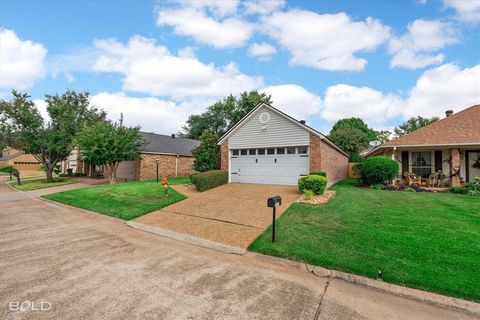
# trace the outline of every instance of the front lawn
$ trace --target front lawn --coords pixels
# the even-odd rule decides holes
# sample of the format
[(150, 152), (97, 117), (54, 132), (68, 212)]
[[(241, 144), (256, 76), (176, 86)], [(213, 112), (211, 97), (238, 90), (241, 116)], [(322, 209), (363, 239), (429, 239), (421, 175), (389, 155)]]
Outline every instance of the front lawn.
[(384, 281), (480, 302), (480, 198), (475, 196), (433, 193), (417, 193), (375, 190), (356, 187), (354, 180), (345, 180), (333, 186), (338, 195), (326, 206), (313, 206), (302, 204), (293, 204), (277, 221), (276, 242), (271, 244), (271, 226), (251, 245), (248, 249), (262, 253), (291, 259), (376, 279), (380, 269)]
[(36, 179), (21, 179), (21, 183), (19, 186), (15, 177), (9, 184), (19, 190), (24, 191), (29, 191), (39, 189), (64, 185), (75, 183), (75, 180), (68, 178), (54, 178), (54, 182), (47, 182), (46, 178)]
[[(130, 220), (180, 201), (187, 198), (173, 189), (169, 188), (168, 196), (164, 196), (164, 191), (162, 186), (154, 181), (135, 181), (110, 185), (105, 185), (85, 188), (53, 194), (45, 195), (44, 198), (67, 204), (73, 206), (97, 212), (125, 220)], [(168, 179), (171, 185), (176, 184), (183, 183), (184, 179), (180, 177)]]

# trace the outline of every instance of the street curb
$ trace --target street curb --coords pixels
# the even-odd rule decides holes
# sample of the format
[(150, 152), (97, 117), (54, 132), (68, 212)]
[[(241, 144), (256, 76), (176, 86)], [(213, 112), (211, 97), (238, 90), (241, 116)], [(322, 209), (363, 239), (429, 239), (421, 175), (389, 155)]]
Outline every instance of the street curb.
[(133, 228), (141, 230), (158, 235), (164, 237), (194, 245), (195, 245), (215, 250), (227, 253), (242, 255), (247, 254), (248, 250), (237, 247), (227, 245), (209, 240), (186, 234), (177, 232), (170, 230), (141, 223), (133, 221), (126, 221), (125, 223), (129, 226)]
[(250, 251), (249, 253), (260, 260), (270, 262), (279, 265), (290, 267), (322, 277), (338, 279), (352, 283), (375, 289), (394, 295), (408, 298), (409, 299), (434, 305), (462, 311), (475, 316), (480, 316), (480, 304), (474, 302), (442, 295), (417, 289), (409, 288), (389, 283), (343, 272), (328, 269), (304, 263), (266, 255)]

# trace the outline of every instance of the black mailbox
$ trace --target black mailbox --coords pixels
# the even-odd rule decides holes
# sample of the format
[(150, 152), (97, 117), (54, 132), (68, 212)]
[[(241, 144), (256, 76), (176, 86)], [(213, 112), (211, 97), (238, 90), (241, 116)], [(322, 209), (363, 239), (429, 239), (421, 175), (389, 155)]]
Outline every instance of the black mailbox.
[(281, 197), (279, 196), (276, 196), (268, 198), (267, 203), (267, 207), (269, 207), (273, 208), (278, 206), (281, 205)]

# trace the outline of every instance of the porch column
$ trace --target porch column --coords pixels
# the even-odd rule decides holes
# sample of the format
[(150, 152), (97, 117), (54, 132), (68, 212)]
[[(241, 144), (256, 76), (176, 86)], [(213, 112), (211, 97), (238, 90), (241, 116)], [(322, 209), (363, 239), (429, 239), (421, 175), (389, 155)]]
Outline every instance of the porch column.
[(451, 183), (451, 187), (460, 187), (460, 153), (458, 149), (450, 149), (451, 153), (451, 160), (450, 173), (451, 177), (450, 179)]

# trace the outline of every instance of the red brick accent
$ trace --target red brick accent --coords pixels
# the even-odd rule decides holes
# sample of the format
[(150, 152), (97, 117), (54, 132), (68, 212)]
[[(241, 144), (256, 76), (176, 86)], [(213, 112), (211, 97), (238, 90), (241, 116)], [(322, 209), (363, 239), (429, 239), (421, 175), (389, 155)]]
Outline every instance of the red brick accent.
[(348, 177), (348, 157), (343, 154), (329, 144), (322, 140), (321, 145), (321, 166), (323, 172), (324, 170), (327, 174), (328, 183), (332, 183)]
[(450, 168), (451, 182), (451, 187), (459, 187), (461, 186), (460, 179), (460, 153), (458, 149), (450, 149), (451, 153), (451, 164)]
[(177, 172), (178, 176), (183, 176), (191, 174), (193, 171), (193, 165), (194, 157), (182, 156), (177, 157), (176, 155), (147, 154), (141, 154), (141, 160), (136, 162), (137, 166), (136, 171), (136, 177), (140, 180), (156, 179), (156, 158), (160, 159), (159, 162), (159, 177), (171, 176), (169, 177), (175, 176), (176, 172), (176, 165), (177, 167)]
[(319, 171), (321, 171), (321, 143), (322, 145), (321, 140), (318, 136), (311, 133), (310, 134), (310, 159), (309, 157), (310, 165), (310, 172)]
[(220, 163), (220, 169), (224, 171), (228, 171), (229, 169), (228, 167), (229, 159), (228, 140), (227, 140), (223, 142), (220, 147), (220, 154), (221, 152), (220, 158), (221, 156)]

